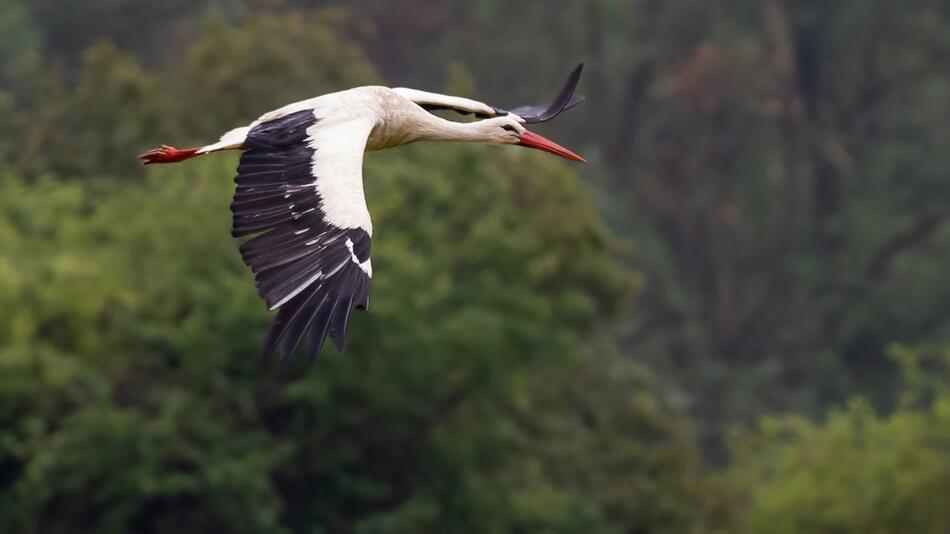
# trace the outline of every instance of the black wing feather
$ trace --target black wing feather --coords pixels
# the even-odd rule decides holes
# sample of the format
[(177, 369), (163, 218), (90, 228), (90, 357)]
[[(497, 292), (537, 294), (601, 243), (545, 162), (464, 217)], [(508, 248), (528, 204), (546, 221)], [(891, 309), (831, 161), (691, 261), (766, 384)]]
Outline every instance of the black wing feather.
[(529, 124), (545, 122), (551, 120), (564, 111), (582, 103), (585, 99), (580, 96), (575, 96), (574, 92), (580, 79), (583, 69), (583, 64), (579, 64), (571, 73), (561, 91), (552, 103), (547, 106), (538, 105), (532, 106), (522, 106), (509, 111), (522, 117)]
[(329, 326), (330, 335), (333, 342), (339, 351), (343, 351), (345, 347), (346, 341), (345, 337), (350, 311), (352, 307), (356, 289), (356, 278), (352, 276), (348, 276), (340, 285), (337, 294), (337, 299), (334, 305)]
[(315, 359), (321, 350), (327, 336), (330, 318), (333, 308), (332, 304), (328, 299), (324, 299), (320, 304), (314, 314), (308, 335), (308, 355), (311, 360)]
[(572, 95), (566, 104), (556, 112), (550, 111), (558, 107), (554, 104), (546, 106), (541, 105), (535, 106), (523, 106), (510, 110), (510, 112), (518, 115), (525, 119), (528, 124), (544, 122), (548, 121), (554, 118), (562, 112), (569, 110), (586, 101), (585, 97), (577, 95)]
[(321, 286), (316, 286), (303, 297), (304, 302), (301, 306), (300, 310), (288, 325), (282, 342), (281, 351), (281, 359), (289, 359), (295, 352), (311, 324), (316, 311), (320, 306), (329, 296), (324, 292), (320, 292)]
[(237, 237), (258, 234), (241, 245), (240, 250), (243, 259), (255, 275), (258, 292), (270, 308), (278, 308), (278, 314), (262, 341), (261, 356), (267, 356), (280, 346), (281, 358), (290, 358), (307, 336), (311, 358), (319, 353), (328, 334), (341, 351), (344, 346), (350, 307), (354, 305), (364, 309), (368, 306), (371, 280), (360, 265), (370, 259), (370, 236), (362, 228), (338, 228), (325, 220), (312, 171), (312, 161), (316, 149), (310, 146), (308, 129), (318, 122), (312, 110), (304, 110), (252, 127), (248, 134), (235, 179), (237, 186), (231, 207), (233, 216), (232, 234)]

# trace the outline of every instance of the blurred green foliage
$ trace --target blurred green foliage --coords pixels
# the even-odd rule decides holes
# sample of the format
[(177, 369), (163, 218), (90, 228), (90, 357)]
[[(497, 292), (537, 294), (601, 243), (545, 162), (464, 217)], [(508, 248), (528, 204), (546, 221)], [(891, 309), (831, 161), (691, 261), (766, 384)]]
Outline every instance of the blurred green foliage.
[(894, 353), (903, 364), (905, 384), (904, 404), (892, 414), (880, 415), (865, 401), (858, 399), (842, 409), (832, 411), (824, 422), (817, 424), (797, 415), (768, 418), (762, 421), (756, 431), (736, 440), (736, 464), (728, 474), (729, 488), (743, 488), (736, 492), (741, 505), (734, 531), (787, 533), (810, 532), (872, 532), (941, 533), (950, 528), (950, 511), (945, 503), (950, 487), (950, 351), (943, 349), (895, 349)]
[[(0, 0), (0, 386), (0, 532), (605, 532), (945, 532), (950, 526), (944, 499), (950, 488), (950, 380), (947, 205), (950, 9), (930, 2), (744, 0), (727, 6), (696, 0), (599, 0), (563, 4), (493, 1), (174, 0), (144, 7), (136, 0)], [(513, 149), (466, 146), (419, 146), (366, 156), (366, 189), (375, 224), (373, 311), (355, 315), (346, 356), (327, 350), (317, 362), (259, 362), (256, 348), (270, 319), (228, 234), (233, 154), (145, 172), (132, 156), (159, 143), (200, 144), (283, 103), (355, 85), (385, 83), (465, 94), (502, 106), (536, 102), (576, 60), (588, 61), (583, 88), (590, 101), (546, 128), (594, 162), (579, 175), (557, 160)]]

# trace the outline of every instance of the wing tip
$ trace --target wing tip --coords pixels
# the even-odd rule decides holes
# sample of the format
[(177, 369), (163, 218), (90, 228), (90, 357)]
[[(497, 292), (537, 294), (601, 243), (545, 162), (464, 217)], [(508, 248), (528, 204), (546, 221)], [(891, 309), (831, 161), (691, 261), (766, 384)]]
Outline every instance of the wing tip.
[(574, 94), (582, 74), (584, 66), (584, 62), (580, 62), (570, 73), (557, 96), (545, 109), (537, 110), (543, 106), (525, 106), (526, 111), (533, 112), (532, 116), (519, 113), (522, 108), (515, 108), (512, 112), (522, 116), (526, 124), (535, 124), (549, 121), (554, 119), (563, 112), (576, 106), (585, 101), (585, 97)]
[(260, 358), (265, 361), (279, 348), (279, 360), (284, 361), (292, 359), (299, 349), (302, 339), (306, 337), (309, 360), (313, 361), (318, 357), (328, 337), (339, 353), (346, 352), (348, 325), (352, 309), (368, 309), (370, 280), (357, 264), (350, 264), (346, 270), (337, 274), (338, 282), (320, 297), (321, 290), (328, 290), (326, 284), (312, 288), (279, 304), (278, 314), (264, 338), (261, 345)]

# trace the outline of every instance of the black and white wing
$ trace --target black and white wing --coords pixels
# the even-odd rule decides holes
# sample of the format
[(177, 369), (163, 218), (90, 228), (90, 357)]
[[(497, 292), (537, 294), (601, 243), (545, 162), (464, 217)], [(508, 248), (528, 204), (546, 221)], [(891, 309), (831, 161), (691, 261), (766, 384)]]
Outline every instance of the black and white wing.
[(585, 101), (585, 97), (574, 94), (583, 70), (583, 64), (579, 64), (571, 73), (557, 97), (550, 104), (542, 105), (526, 105), (507, 110), (464, 98), (403, 88), (398, 88), (393, 90), (429, 111), (452, 110), (464, 115), (474, 114), (479, 118), (486, 118), (505, 115), (512, 113), (519, 116), (528, 124), (545, 122), (553, 119), (561, 113), (576, 106)]
[(257, 234), (240, 246), (241, 256), (255, 274), (258, 291), (270, 310), (278, 309), (278, 313), (263, 341), (261, 355), (267, 357), (279, 344), (282, 359), (292, 356), (306, 335), (311, 358), (319, 353), (328, 334), (339, 350), (344, 350), (348, 320), (352, 307), (368, 309), (372, 271), (370, 259), (371, 223), (363, 194), (362, 161), (366, 142), (374, 124), (372, 120), (329, 114), (322, 117), (319, 110), (305, 109), (251, 126), (248, 132), (235, 179), (237, 186), (231, 208), (233, 215), (232, 234), (236, 237)]

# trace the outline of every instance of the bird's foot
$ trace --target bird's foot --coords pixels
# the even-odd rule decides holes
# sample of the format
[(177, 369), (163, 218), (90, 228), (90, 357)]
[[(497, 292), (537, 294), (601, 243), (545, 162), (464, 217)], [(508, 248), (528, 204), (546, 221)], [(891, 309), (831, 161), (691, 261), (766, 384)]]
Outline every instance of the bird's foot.
[(182, 149), (177, 149), (171, 146), (162, 144), (161, 147), (151, 150), (137, 157), (144, 165), (153, 164), (173, 163), (178, 162), (197, 156), (198, 148)]

